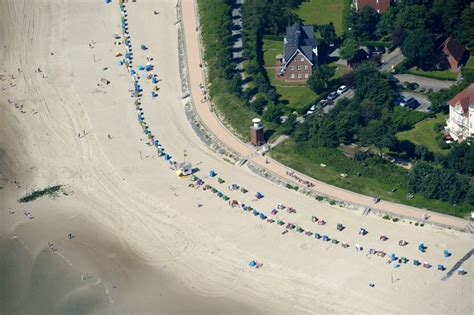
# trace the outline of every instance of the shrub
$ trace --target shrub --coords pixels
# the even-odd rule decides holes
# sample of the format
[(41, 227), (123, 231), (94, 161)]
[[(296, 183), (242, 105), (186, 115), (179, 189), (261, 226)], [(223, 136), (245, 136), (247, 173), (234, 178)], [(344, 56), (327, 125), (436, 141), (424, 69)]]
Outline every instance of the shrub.
[(24, 203), (28, 202), (33, 201), (38, 198), (45, 196), (54, 196), (58, 193), (62, 186), (60, 185), (54, 185), (56, 186), (51, 186), (41, 190), (37, 190), (30, 193), (23, 197), (18, 200), (20, 203)]
[(324, 198), (321, 196), (317, 196), (314, 198), (318, 201), (322, 201)]

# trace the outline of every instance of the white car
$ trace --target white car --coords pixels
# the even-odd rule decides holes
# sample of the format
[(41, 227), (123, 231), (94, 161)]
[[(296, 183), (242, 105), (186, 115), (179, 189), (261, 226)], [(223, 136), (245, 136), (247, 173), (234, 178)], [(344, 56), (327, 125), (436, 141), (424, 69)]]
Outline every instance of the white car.
[(307, 111), (306, 115), (308, 116), (314, 113), (314, 111), (312, 110), (308, 110), (310, 111)]
[(315, 111), (316, 109), (316, 105), (312, 105), (310, 109), (310, 111)]
[(348, 90), (347, 86), (343, 85), (339, 87), (337, 91), (337, 94), (340, 95), (347, 91)]

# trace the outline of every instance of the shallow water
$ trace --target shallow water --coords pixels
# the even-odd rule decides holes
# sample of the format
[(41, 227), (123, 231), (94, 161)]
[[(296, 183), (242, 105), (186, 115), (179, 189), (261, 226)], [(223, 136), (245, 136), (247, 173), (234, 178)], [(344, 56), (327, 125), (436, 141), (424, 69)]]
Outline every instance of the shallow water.
[(18, 239), (8, 239), (2, 238), (0, 242), (0, 314), (88, 314), (108, 305), (108, 299), (102, 286), (85, 286), (79, 273), (75, 272), (64, 260), (51, 252), (43, 251), (33, 257)]

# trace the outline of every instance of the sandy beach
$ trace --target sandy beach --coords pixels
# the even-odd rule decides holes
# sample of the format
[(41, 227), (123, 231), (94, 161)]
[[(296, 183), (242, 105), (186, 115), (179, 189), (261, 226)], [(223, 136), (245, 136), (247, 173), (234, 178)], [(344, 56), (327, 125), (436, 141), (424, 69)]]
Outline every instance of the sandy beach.
[[(313, 233), (317, 231), (352, 245), (348, 248), (293, 231), (283, 234), (285, 228), (258, 218), (238, 207), (233, 208), (210, 192), (188, 187), (191, 181), (178, 178), (147, 140), (137, 120), (137, 112), (129, 91), (134, 87), (126, 68), (117, 64), (116, 52), (125, 53), (124, 45), (114, 44), (114, 34), (121, 34), (121, 13), (117, 2), (82, 0), (1, 0), (0, 8), (0, 314), (224, 314), (365, 313), (413, 313), (468, 314), (473, 310), (474, 273), (472, 257), (461, 265), (468, 273), (461, 277), (456, 272), (446, 280), (441, 280), (454, 265), (473, 248), (473, 239), (469, 234), (427, 225), (420, 227), (408, 222), (394, 222), (320, 202), (267, 181), (247, 168), (230, 164), (211, 151), (199, 139), (186, 118), (179, 72), (176, 0), (140, 0), (126, 4), (129, 30), (134, 49), (134, 65), (147, 63), (146, 56), (152, 57), (158, 79), (158, 97), (151, 97), (152, 82), (143, 76), (140, 81), (143, 88), (142, 107), (149, 127), (169, 154), (180, 162), (186, 149), (186, 159), (200, 170), (195, 174), (225, 194), (263, 212), (270, 218), (294, 223)], [(58, 196), (21, 204), (17, 200), (28, 193), (52, 185), (64, 185)], [(411, 259), (397, 268), (379, 256), (366, 254), (370, 247)], [(294, 207), (297, 213), (279, 211), (275, 216), (269, 213), (279, 203)], [(227, 190), (231, 182), (247, 188), (249, 193)], [(412, 265), (413, 258), (432, 264), (430, 269)], [(323, 219), (328, 223), (322, 226), (312, 222), (312, 215)], [(419, 242), (429, 246), (425, 254), (417, 250)], [(263, 263), (259, 269), (248, 267), (252, 260)], [(255, 202), (254, 194), (261, 191), (265, 197)], [(442, 257), (445, 247), (452, 252), (452, 257)], [(358, 234), (360, 226), (370, 232), (364, 236)], [(447, 270), (438, 272), (436, 264), (444, 264)], [(410, 242), (406, 247), (397, 245), (400, 239)], [(339, 222), (346, 227), (342, 232), (335, 229)], [(355, 243), (364, 247), (362, 251), (355, 251)], [(219, 176), (208, 177), (212, 168)], [(380, 241), (380, 235), (387, 235), (388, 241)], [(24, 211), (30, 212), (34, 218), (25, 217)], [(225, 183), (218, 183), (217, 177), (224, 179)], [(68, 233), (76, 236), (69, 240)]]

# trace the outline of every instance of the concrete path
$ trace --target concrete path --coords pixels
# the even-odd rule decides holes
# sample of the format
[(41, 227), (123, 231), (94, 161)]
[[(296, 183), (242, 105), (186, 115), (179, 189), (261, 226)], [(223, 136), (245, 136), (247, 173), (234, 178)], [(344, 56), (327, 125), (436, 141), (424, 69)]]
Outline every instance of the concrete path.
[[(205, 81), (204, 72), (198, 67), (201, 62), (201, 55), (199, 39), (199, 35), (196, 30), (197, 22), (197, 16), (195, 8), (196, 0), (183, 0), (182, 5), (183, 23), (185, 34), (186, 53), (187, 57), (189, 72), (189, 78), (191, 86), (191, 94), (197, 113), (200, 117), (203, 123), (223, 144), (236, 153), (241, 156), (252, 156), (252, 162), (271, 173), (274, 173), (287, 181), (298, 185), (300, 183), (292, 177), (287, 175), (287, 171), (291, 169), (272, 159), (267, 160), (271, 163), (266, 164), (266, 158), (258, 154), (256, 148), (242, 142), (228, 130), (225, 128), (212, 111), (209, 103), (201, 103), (202, 93), (198, 85)], [(462, 230), (467, 226), (468, 221), (466, 220), (395, 203), (381, 200), (378, 204), (374, 204), (373, 197), (363, 195), (339, 188), (316, 180), (295, 171), (300, 178), (308, 180), (315, 184), (313, 190), (319, 193), (335, 199), (341, 200), (364, 207), (367, 207), (395, 215), (421, 220), (424, 214), (429, 214), (429, 222), (440, 225)]]

